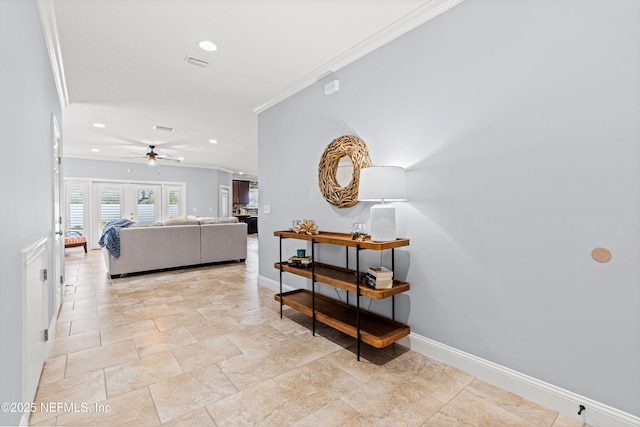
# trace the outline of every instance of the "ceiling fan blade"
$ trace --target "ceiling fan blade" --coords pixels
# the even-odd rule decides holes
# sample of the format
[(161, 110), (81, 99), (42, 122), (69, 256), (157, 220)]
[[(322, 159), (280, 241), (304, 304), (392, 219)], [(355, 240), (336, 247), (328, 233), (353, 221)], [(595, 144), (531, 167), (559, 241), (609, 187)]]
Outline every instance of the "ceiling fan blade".
[(131, 143), (136, 145), (143, 146), (147, 148), (149, 147), (149, 143), (140, 140), (125, 136), (119, 135), (113, 135), (117, 138), (123, 141)]
[(163, 157), (165, 155), (156, 157), (156, 160), (171, 161), (178, 163), (180, 163), (180, 160), (178, 159), (167, 158)]

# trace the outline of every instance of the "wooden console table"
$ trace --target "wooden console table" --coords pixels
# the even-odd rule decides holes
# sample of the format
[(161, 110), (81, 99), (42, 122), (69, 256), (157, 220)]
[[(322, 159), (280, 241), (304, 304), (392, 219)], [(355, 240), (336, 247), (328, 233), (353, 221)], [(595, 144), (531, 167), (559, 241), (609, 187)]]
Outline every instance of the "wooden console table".
[[(410, 290), (410, 283), (393, 279), (393, 287), (386, 289), (375, 289), (363, 284), (363, 275), (360, 269), (360, 250), (383, 250), (390, 249), (392, 253), (392, 271), (395, 267), (395, 248), (409, 245), (409, 239), (399, 239), (387, 242), (373, 242), (368, 238), (363, 241), (353, 240), (348, 233), (322, 232), (316, 235), (299, 234), (292, 231), (275, 231), (274, 236), (279, 237), (279, 253), (280, 261), (273, 265), (280, 271), (280, 292), (273, 297), (280, 302), (280, 318), (283, 314), (282, 309), (286, 305), (312, 318), (312, 332), (315, 337), (316, 320), (357, 339), (357, 358), (360, 359), (360, 343), (364, 342), (378, 348), (384, 348), (410, 333), (410, 327), (395, 320), (395, 295)], [(282, 254), (282, 242), (284, 238), (311, 241), (311, 256), (313, 261), (310, 267), (289, 266)], [(315, 262), (315, 244), (326, 244), (346, 247), (346, 268)], [(360, 296), (381, 299), (392, 297), (392, 319), (387, 318), (360, 308)], [(346, 303), (315, 293), (315, 282), (325, 283), (356, 294), (356, 306), (348, 304), (348, 292)], [(311, 279), (312, 290), (301, 289), (282, 293), (282, 277), (284, 272)], [(349, 247), (355, 248), (356, 260), (356, 270), (349, 269)]]

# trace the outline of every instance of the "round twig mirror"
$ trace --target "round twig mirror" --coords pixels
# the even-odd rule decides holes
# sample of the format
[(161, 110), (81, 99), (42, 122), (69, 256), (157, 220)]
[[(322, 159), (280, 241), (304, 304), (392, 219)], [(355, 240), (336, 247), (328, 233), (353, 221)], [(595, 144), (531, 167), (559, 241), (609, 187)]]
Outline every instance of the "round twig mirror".
[(371, 163), (368, 150), (364, 141), (353, 135), (346, 135), (335, 139), (327, 146), (322, 155), (318, 170), (319, 183), (320, 191), (328, 202), (340, 208), (352, 207), (358, 202), (357, 197), (358, 193), (360, 169), (371, 166)]

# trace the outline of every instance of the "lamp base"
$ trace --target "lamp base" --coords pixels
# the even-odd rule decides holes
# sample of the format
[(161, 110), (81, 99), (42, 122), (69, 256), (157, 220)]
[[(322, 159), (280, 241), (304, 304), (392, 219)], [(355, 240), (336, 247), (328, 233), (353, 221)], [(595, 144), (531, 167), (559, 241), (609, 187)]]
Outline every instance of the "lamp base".
[(373, 205), (370, 209), (371, 229), (371, 240), (377, 242), (388, 241), (392, 241), (396, 240), (396, 210), (394, 206), (386, 204)]

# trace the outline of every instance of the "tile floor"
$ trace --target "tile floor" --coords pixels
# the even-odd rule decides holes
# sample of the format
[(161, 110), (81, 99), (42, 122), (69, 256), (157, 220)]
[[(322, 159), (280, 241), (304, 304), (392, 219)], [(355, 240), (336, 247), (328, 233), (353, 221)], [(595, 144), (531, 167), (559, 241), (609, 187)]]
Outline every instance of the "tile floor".
[(354, 339), (320, 325), (316, 337), (311, 336), (309, 319), (286, 307), (284, 320), (279, 318), (279, 304), (273, 300), (273, 291), (257, 285), (257, 238), (249, 238), (247, 263), (233, 263), (110, 279), (106, 273), (101, 251), (66, 250), (66, 272), (68, 285), (49, 359), (45, 364), (36, 396), (36, 406), (49, 408), (32, 414), (29, 425), (184, 426), (410, 426), (510, 426), (577, 427), (583, 424), (500, 389), (484, 381), (395, 344), (380, 350), (363, 345), (363, 360), (356, 362)]

